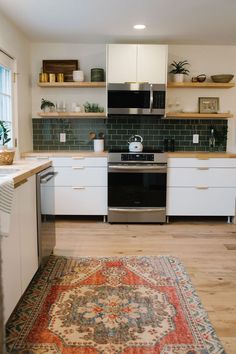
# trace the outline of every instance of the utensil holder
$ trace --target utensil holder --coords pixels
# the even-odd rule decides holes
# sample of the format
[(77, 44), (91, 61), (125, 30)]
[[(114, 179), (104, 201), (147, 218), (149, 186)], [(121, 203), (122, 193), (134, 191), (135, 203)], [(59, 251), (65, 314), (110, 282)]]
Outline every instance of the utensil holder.
[(104, 151), (104, 140), (102, 139), (96, 139), (92, 140), (94, 141), (94, 151), (96, 152), (100, 152)]

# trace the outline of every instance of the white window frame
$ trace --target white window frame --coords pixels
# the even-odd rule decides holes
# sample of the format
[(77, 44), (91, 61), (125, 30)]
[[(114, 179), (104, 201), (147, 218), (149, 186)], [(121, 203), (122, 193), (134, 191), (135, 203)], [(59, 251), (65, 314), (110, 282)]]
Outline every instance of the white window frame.
[[(15, 116), (16, 118), (16, 98), (15, 100), (16, 94), (16, 89), (14, 83), (14, 74), (16, 65), (15, 61), (12, 57), (7, 55), (5, 52), (0, 49), (0, 65), (4, 67), (5, 68), (10, 70), (11, 90), (11, 139), (9, 143), (7, 143), (8, 148), (9, 147), (15, 147), (15, 143), (17, 138), (17, 122)], [(4, 120), (4, 117), (0, 117), (0, 120)]]

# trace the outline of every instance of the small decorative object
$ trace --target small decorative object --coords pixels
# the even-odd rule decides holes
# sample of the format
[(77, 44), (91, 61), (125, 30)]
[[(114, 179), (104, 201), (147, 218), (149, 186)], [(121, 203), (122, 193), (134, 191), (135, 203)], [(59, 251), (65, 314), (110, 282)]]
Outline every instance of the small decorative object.
[(211, 76), (212, 81), (216, 83), (227, 83), (231, 81), (234, 77), (234, 75), (230, 74), (222, 74), (218, 75), (215, 75)]
[(217, 113), (219, 110), (219, 97), (199, 97), (199, 113)]
[(100, 68), (94, 68), (92, 69), (91, 70), (91, 82), (103, 82), (104, 80), (104, 69)]
[(209, 149), (210, 151), (214, 151), (215, 149), (215, 132), (213, 127), (211, 127), (209, 141)]
[(104, 108), (99, 106), (99, 104), (86, 102), (84, 105), (84, 108), (85, 112), (95, 112), (100, 113), (104, 112)]
[(54, 83), (56, 80), (56, 75), (54, 73), (50, 73), (49, 76), (49, 81), (50, 83)]
[(206, 79), (206, 75), (205, 74), (201, 74), (196, 77), (192, 77), (192, 80), (190, 81), (195, 82), (204, 82)]
[(9, 134), (10, 131), (7, 126), (7, 122), (3, 121), (0, 121), (0, 143), (2, 146), (2, 148), (0, 148), (0, 165), (11, 165), (13, 162), (14, 157), (15, 153), (14, 149), (8, 149), (7, 145), (6, 145), (11, 139), (8, 134)]
[(56, 76), (56, 81), (59, 82), (64, 82), (64, 74), (62, 73), (57, 73)]
[(48, 100), (46, 100), (43, 98), (42, 97), (41, 104), (41, 108), (40, 106), (41, 110), (43, 110), (45, 112), (51, 112), (53, 111), (55, 107), (54, 103)]
[(80, 82), (84, 81), (84, 75), (83, 71), (79, 70), (75, 70), (77, 71), (73, 71), (73, 81), (77, 81)]
[(185, 61), (178, 61), (180, 62), (173, 61), (171, 64), (171, 66), (174, 68), (168, 73), (172, 73), (174, 78), (174, 82), (183, 82), (184, 80), (184, 75), (189, 75), (189, 70), (185, 67), (189, 64), (187, 60), (183, 60)]
[(39, 82), (44, 83), (49, 81), (48, 74), (49, 73), (40, 73), (39, 76)]

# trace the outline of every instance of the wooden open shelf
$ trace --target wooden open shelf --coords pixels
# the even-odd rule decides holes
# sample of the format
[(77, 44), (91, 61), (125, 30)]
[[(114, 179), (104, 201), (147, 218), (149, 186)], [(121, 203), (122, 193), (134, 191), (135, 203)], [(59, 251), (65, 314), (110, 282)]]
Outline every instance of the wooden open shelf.
[(234, 116), (230, 113), (203, 113), (191, 112), (187, 113), (179, 112), (167, 112), (166, 114), (166, 118), (177, 119), (218, 119), (224, 119), (231, 118)]
[(38, 115), (42, 118), (100, 118), (104, 119), (107, 118), (106, 115), (106, 113), (86, 112), (49, 112), (45, 113), (43, 112), (39, 112)]
[(201, 82), (203, 83), (197, 82), (198, 83), (192, 82), (185, 82), (181, 83), (169, 82), (167, 85), (168, 88), (230, 88), (235, 87), (235, 83), (234, 82), (230, 83), (223, 83), (205, 82)]
[(39, 87), (54, 88), (101, 88), (106, 87), (106, 82), (57, 82), (49, 83), (51, 82), (45, 83), (41, 83), (40, 81), (38, 84)]

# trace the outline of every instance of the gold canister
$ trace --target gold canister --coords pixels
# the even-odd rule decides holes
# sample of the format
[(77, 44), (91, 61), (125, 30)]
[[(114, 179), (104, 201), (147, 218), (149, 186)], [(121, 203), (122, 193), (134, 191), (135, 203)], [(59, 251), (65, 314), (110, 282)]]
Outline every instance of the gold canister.
[(49, 73), (49, 82), (52, 83), (56, 81), (56, 75), (53, 73)]
[(39, 76), (39, 82), (45, 83), (43, 82), (48, 82), (48, 73), (40, 73)]
[(57, 73), (56, 77), (56, 81), (59, 82), (64, 82), (64, 73)]

